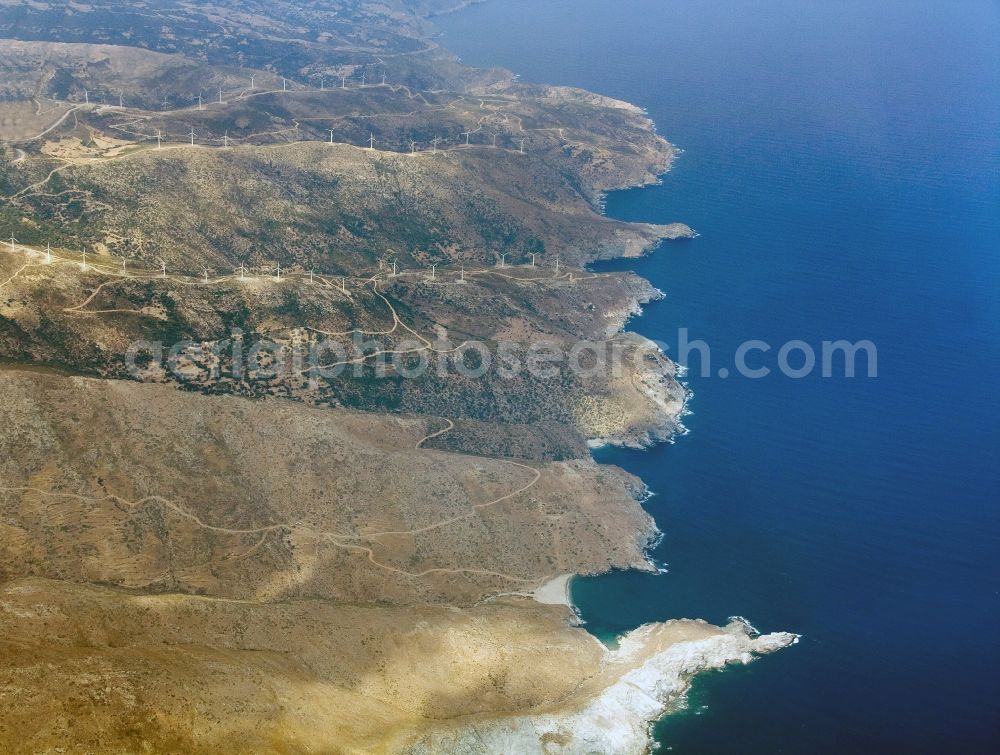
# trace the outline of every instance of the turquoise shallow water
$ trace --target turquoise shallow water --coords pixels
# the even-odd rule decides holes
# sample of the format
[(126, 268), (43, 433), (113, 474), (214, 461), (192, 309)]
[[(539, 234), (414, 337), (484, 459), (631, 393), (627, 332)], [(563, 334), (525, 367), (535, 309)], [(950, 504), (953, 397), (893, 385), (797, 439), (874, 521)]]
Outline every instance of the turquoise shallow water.
[[(666, 535), (653, 556), (669, 568), (665, 575), (619, 573), (575, 582), (573, 593), (591, 631), (608, 637), (651, 620), (696, 616), (719, 622), (739, 613), (763, 630), (788, 629), (805, 635), (800, 645), (747, 667), (704, 677), (696, 684), (690, 710), (660, 722), (657, 738), (676, 752), (989, 752), (1000, 748), (1000, 563), (1000, 403), (996, 393), (1000, 351), (1000, 6), (989, 0), (930, 1), (660, 0), (495, 0), (438, 20), (444, 44), (474, 65), (505, 65), (529, 80), (580, 86), (645, 106), (665, 136), (686, 151), (662, 185), (609, 196), (608, 214), (629, 220), (688, 222), (703, 234), (692, 242), (666, 245), (650, 258), (610, 266), (635, 269), (668, 293), (631, 327), (676, 349), (678, 327), (711, 344), (713, 365), (708, 377), (692, 362), (690, 434), (646, 452), (604, 450), (597, 457), (640, 475), (657, 495), (646, 503)], [(819, 341), (871, 339), (878, 347), (878, 379), (720, 378), (746, 339)], [(752, 361), (774, 368), (773, 352)]]

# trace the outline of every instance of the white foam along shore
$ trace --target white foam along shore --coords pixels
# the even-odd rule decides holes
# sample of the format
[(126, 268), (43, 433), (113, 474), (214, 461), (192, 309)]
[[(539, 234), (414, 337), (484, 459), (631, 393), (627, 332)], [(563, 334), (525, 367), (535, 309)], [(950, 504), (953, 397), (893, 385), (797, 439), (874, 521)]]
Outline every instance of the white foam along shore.
[(782, 632), (759, 636), (743, 621), (734, 619), (725, 628), (715, 627), (701, 621), (681, 620), (643, 626), (623, 636), (617, 648), (605, 650), (600, 672), (582, 686), (576, 695), (531, 714), (467, 719), (455, 727), (422, 734), (403, 750), (414, 755), (429, 755), (436, 752), (515, 753), (526, 755), (581, 755), (598, 752), (613, 755), (638, 755), (648, 752), (652, 744), (652, 724), (683, 699), (695, 674), (710, 669), (720, 669), (731, 663), (747, 664), (757, 657), (797, 643), (798, 635)]

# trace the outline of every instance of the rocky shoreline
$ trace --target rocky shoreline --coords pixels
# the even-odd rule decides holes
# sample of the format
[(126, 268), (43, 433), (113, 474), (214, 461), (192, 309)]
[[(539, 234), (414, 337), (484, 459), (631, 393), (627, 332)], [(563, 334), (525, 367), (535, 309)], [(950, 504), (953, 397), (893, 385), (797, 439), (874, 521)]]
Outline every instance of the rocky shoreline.
[(437, 752), (517, 752), (526, 755), (551, 753), (580, 754), (597, 752), (618, 755), (640, 755), (650, 750), (652, 723), (670, 710), (687, 692), (694, 676), (706, 670), (752, 662), (755, 658), (795, 644), (799, 636), (785, 632), (757, 635), (745, 621), (734, 619), (721, 629), (701, 621), (680, 620), (643, 626), (621, 637), (617, 649), (605, 649), (600, 672), (571, 700), (533, 714), (468, 721), (450, 731), (438, 731), (421, 736), (402, 750), (413, 755), (427, 755)]

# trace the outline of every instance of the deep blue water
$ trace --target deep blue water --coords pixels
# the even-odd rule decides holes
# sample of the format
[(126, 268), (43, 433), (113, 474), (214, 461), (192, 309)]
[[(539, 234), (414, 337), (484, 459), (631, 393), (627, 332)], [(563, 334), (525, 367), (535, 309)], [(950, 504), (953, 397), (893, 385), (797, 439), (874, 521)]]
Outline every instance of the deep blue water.
[[(675, 347), (681, 326), (712, 346), (712, 378), (692, 363), (690, 434), (647, 452), (608, 450), (598, 455), (641, 476), (657, 494), (646, 504), (667, 536), (654, 555), (670, 567), (666, 575), (620, 573), (575, 582), (574, 597), (593, 632), (606, 637), (651, 620), (696, 616), (719, 622), (739, 613), (763, 629), (802, 632), (801, 644), (747, 667), (705, 676), (695, 685), (692, 708), (659, 724), (658, 737), (676, 752), (1000, 752), (1000, 380), (1000, 5), (990, 0), (841, 0), (823, 3), (806, 0), (495, 0), (438, 20), (446, 45), (474, 65), (505, 65), (529, 80), (580, 86), (646, 106), (662, 134), (686, 151), (660, 186), (609, 196), (608, 214), (629, 220), (687, 222), (703, 234), (692, 242), (668, 244), (647, 260), (615, 265), (636, 270), (668, 293), (631, 327)], [(878, 348), (878, 378), (721, 378), (715, 375), (746, 339), (819, 342), (870, 339)], [(775, 368), (774, 352), (750, 360)]]

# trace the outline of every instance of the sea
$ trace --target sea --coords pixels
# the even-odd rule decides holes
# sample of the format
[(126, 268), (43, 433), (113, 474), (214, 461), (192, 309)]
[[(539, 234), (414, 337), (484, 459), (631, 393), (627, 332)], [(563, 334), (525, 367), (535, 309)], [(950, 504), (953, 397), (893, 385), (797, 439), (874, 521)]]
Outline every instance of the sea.
[[(628, 221), (685, 222), (700, 232), (695, 240), (665, 243), (648, 258), (613, 262), (597, 269), (634, 269), (667, 294), (629, 325), (679, 357), (681, 335), (710, 347), (710, 368), (692, 351), (685, 380), (692, 393), (686, 435), (645, 451), (604, 449), (594, 455), (641, 476), (654, 494), (645, 504), (665, 535), (652, 554), (663, 573), (619, 572), (573, 581), (572, 596), (590, 631), (607, 640), (646, 622), (691, 616), (718, 622), (742, 615), (760, 630), (801, 632), (801, 643), (752, 664), (700, 676), (685, 707), (655, 725), (659, 751), (698, 753), (1000, 753), (1000, 145), (1000, 2), (982, 0), (491, 0), (434, 20), (443, 44), (472, 66), (506, 66), (528, 81), (581, 87), (645, 107), (662, 135), (684, 151), (660, 185), (614, 193), (607, 197), (606, 214)], [(877, 378), (859, 355), (855, 378), (820, 367), (822, 342), (871, 342), (877, 349)], [(766, 377), (738, 374), (736, 355), (746, 343), (746, 370), (771, 369)], [(811, 348), (818, 365), (803, 376)]]

